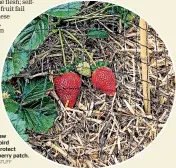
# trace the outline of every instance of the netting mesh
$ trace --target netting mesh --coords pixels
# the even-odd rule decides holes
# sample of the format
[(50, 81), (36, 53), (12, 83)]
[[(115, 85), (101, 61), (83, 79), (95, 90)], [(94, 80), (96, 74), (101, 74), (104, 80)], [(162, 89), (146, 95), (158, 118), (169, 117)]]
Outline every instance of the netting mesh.
[[(81, 4), (81, 11), (75, 16), (70, 17), (70, 10), (72, 13), (73, 6), (68, 4), (68, 18), (64, 20), (49, 16), (50, 24), (48, 28), (50, 33), (43, 44), (39, 46), (36, 50), (28, 50), (30, 57), (29, 66), (15, 78), (24, 78), (24, 83), (21, 96), (25, 95), (25, 90), (32, 79), (44, 77), (43, 90), (46, 90), (47, 84), (47, 79), (53, 80), (53, 77), (58, 73), (58, 68), (64, 66), (63, 61), (62, 45), (60, 41), (58, 33), (53, 33), (53, 29), (59, 29), (63, 30), (64, 50), (67, 63), (73, 63), (75, 56), (91, 64), (90, 60), (85, 50), (92, 54), (94, 60), (97, 61), (101, 60), (110, 62), (110, 67), (115, 74), (117, 84), (115, 97), (110, 97), (96, 90), (91, 83), (91, 79), (81, 76), (82, 80), (81, 90), (78, 98), (76, 106), (72, 109), (65, 108), (58, 97), (55, 93), (54, 88), (47, 91), (48, 96), (57, 104), (57, 116), (51, 129), (46, 133), (37, 133), (28, 130), (29, 138), (28, 142), (32, 148), (47, 158), (61, 164), (79, 167), (102, 167), (117, 164), (130, 158), (145, 148), (158, 134), (167, 120), (173, 104), (175, 85), (175, 79), (172, 61), (169, 56), (168, 51), (163, 42), (153, 28), (148, 24), (146, 28), (140, 27), (140, 17), (136, 15), (134, 20), (129, 22), (127, 13), (123, 14), (123, 17), (113, 12), (112, 4), (98, 2), (88, 1)], [(87, 34), (91, 28), (96, 28), (96, 30), (105, 30), (109, 33), (109, 38), (88, 38)], [(37, 120), (39, 120), (45, 109), (43, 109), (44, 96), (40, 102)], [(141, 29), (147, 33), (147, 41), (146, 45), (141, 44), (142, 33)], [(147, 59), (141, 58), (141, 50), (145, 48), (147, 55)], [(64, 30), (70, 32), (81, 44), (81, 45), (68, 34)], [(21, 98), (19, 113), (22, 111), (23, 102)], [(31, 43), (36, 42), (34, 38)], [(144, 76), (148, 74), (146, 78)], [(36, 128), (38, 123), (36, 122)]]

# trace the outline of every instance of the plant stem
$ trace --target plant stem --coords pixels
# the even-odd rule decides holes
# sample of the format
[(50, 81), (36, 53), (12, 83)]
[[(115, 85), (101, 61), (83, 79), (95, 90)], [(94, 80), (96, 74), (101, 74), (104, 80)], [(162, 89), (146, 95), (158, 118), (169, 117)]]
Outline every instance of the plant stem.
[(62, 33), (60, 29), (59, 30), (59, 36), (61, 45), (63, 58), (64, 66), (66, 66), (66, 59), (65, 54), (63, 41), (62, 37)]
[(63, 20), (68, 22), (73, 21), (79, 19), (83, 19), (78, 21), (79, 22), (84, 21), (92, 19), (96, 19), (100, 18), (111, 17), (113, 16), (114, 18), (114, 15), (97, 15), (93, 16), (79, 16), (73, 17), (67, 20)]
[(76, 56), (75, 52), (74, 52), (68, 43), (68, 42), (64, 36), (63, 37), (63, 38), (65, 42), (71, 51), (73, 56), (72, 57), (72, 61), (71, 64), (74, 60), (74, 59)]
[(89, 16), (101, 14), (102, 13), (108, 9), (113, 7), (114, 6), (116, 5), (107, 4), (104, 8), (98, 10), (98, 11), (85, 15), (85, 16)]
[(69, 38), (73, 40), (79, 44), (84, 51), (86, 53), (93, 64), (96, 65), (96, 64), (93, 59), (89, 52), (85, 49), (79, 40), (71, 33), (66, 30), (61, 30), (63, 31), (69, 35), (70, 37)]
[(115, 5), (107, 4), (105, 7), (100, 10), (98, 14), (101, 13), (105, 12), (106, 10), (115, 6), (117, 5)]

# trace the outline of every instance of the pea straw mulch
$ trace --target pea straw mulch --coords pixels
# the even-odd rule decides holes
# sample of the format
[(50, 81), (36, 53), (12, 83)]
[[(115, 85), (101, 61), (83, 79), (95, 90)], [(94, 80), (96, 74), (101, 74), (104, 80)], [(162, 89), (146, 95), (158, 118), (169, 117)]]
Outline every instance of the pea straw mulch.
[[(98, 13), (103, 7), (103, 3), (87, 1), (83, 3), (81, 12), (76, 17), (70, 18), (65, 22), (61, 24), (64, 34), (64, 49), (67, 63), (71, 63), (76, 56), (90, 62), (89, 58), (83, 49), (66, 31), (70, 33), (79, 40), (86, 50), (91, 53), (95, 61), (104, 60), (110, 61), (110, 67), (116, 75), (117, 91), (114, 97), (110, 97), (94, 89), (91, 83), (91, 78), (86, 78), (82, 76), (82, 87), (76, 105), (73, 109), (65, 108), (61, 103), (54, 90), (49, 90), (47, 94), (55, 99), (58, 107), (57, 111), (58, 115), (53, 126), (47, 134), (36, 134), (31, 131), (29, 141), (30, 146), (45, 157), (60, 164), (78, 167), (102, 167), (110, 165), (118, 164), (132, 157), (144, 149), (154, 140), (165, 124), (171, 111), (174, 97), (175, 85), (175, 76), (172, 63), (167, 50), (163, 42), (151, 26), (148, 25), (146, 30), (147, 38), (147, 49), (149, 61), (146, 65), (149, 74), (150, 90), (150, 96), (149, 98), (151, 115), (146, 115), (144, 104), (141, 59), (141, 52), (139, 19), (138, 15), (135, 20), (129, 23), (129, 27), (126, 29), (120, 21), (118, 16), (114, 14)], [(50, 80), (57, 68), (63, 66), (62, 49), (58, 34), (53, 34), (47, 38), (45, 43), (35, 52), (31, 53), (31, 57), (29, 70), (31, 74), (31, 78), (38, 76), (42, 76), (49, 75)], [(109, 38), (99, 39), (88, 38), (87, 34), (90, 28), (105, 29), (109, 34)], [(87, 15), (96, 12), (96, 15)]]

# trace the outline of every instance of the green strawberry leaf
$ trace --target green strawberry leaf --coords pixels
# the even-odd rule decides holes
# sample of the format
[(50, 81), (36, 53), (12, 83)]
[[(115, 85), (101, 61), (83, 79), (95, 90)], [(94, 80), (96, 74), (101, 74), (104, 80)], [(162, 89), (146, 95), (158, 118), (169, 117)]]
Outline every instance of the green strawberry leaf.
[(45, 115), (46, 116), (50, 117), (51, 118), (55, 118), (56, 116), (56, 105), (52, 99), (48, 97), (46, 97), (41, 101), (39, 102), (41, 103), (37, 103), (30, 106), (30, 108), (34, 109), (36, 111)]
[(88, 34), (88, 38), (94, 38), (98, 39), (107, 38), (109, 37), (109, 35), (107, 31), (103, 30), (102, 30), (93, 29), (89, 31)]
[(13, 85), (12, 85), (8, 82), (2, 82), (1, 85), (2, 89), (2, 93), (8, 93), (9, 94), (9, 98), (13, 98), (11, 99), (15, 98), (16, 95), (15, 90)]
[(9, 112), (7, 113), (10, 120), (13, 126), (17, 132), (24, 141), (27, 141), (29, 136), (29, 135), (25, 133), (26, 129), (26, 125), (25, 121), (22, 120), (19, 114), (11, 113)]
[(16, 113), (18, 111), (19, 105), (17, 102), (12, 99), (8, 98), (9, 99), (5, 99), (4, 102), (6, 111)]
[(23, 108), (22, 113), (22, 118), (26, 121), (26, 125), (28, 130), (32, 130), (36, 132), (46, 132), (53, 126), (54, 120), (56, 116), (56, 106), (54, 102), (49, 98), (44, 98), (42, 101), (42, 103), (38, 103), (34, 104), (30, 107), (26, 108)]
[(79, 12), (81, 8), (81, 2), (71, 2), (69, 3), (65, 3), (67, 4), (60, 5), (49, 10), (45, 12), (45, 13), (54, 17), (60, 17), (65, 18), (73, 16), (79, 13)]
[(16, 48), (26, 50), (36, 50), (44, 41), (49, 32), (49, 26), (48, 17), (47, 17), (44, 15), (41, 16), (43, 17), (38, 17), (35, 19), (25, 27), (17, 37), (14, 42), (13, 44)]
[[(22, 133), (22, 129), (26, 129), (35, 131), (36, 132), (46, 132), (53, 126), (54, 120), (56, 116), (56, 105), (52, 99), (48, 97), (45, 93), (47, 89), (54, 85), (46, 78), (45, 78), (37, 79), (37, 78), (32, 80), (26, 85), (22, 80), (18, 81), (18, 84), (20, 84), (20, 88), (24, 87), (22, 88), (23, 93), (22, 104), (21, 108), (19, 108), (19, 104), (17, 102), (10, 98), (4, 99), (4, 102), (6, 110), (10, 113), (14, 113), (18, 114), (19, 121), (22, 120), (25, 122), (25, 127), (20, 124)], [(27, 139), (28, 136), (25, 133), (24, 137), (22, 134), (23, 139)], [(6, 89), (8, 88), (3, 85), (3, 90), (8, 90)], [(17, 124), (16, 122), (14, 128), (16, 125), (18, 130), (19, 129)]]
[(2, 80), (5, 81), (9, 80), (10, 79), (15, 75), (18, 75), (23, 69), (27, 67), (28, 63), (29, 57), (28, 53), (24, 51), (17, 51), (13, 53), (11, 54), (13, 55), (8, 55), (8, 56), (5, 61), (5, 63), (3, 69)]
[(40, 79), (34, 79), (29, 82), (25, 87), (23, 91), (23, 99), (22, 101), (26, 103), (32, 102), (36, 101), (45, 97), (47, 97), (46, 93), (45, 95), (46, 90), (52, 87), (54, 85), (47, 79), (49, 78), (45, 79), (46, 78), (42, 78)]

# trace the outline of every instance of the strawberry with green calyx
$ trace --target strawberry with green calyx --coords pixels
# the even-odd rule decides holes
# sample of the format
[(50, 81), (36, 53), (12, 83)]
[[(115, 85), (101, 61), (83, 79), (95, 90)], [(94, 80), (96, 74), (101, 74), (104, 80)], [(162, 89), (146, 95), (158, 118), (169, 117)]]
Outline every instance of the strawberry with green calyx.
[(74, 66), (70, 64), (69, 64), (65, 67), (63, 67), (60, 69), (61, 75), (55, 77), (53, 81), (54, 81), (54, 84), (56, 93), (60, 99), (64, 106), (68, 107), (73, 108), (76, 103), (77, 98), (79, 94), (81, 86), (81, 79), (79, 75), (76, 73), (71, 71), (75, 70), (74, 69)]
[(109, 66), (109, 62), (108, 61), (102, 62), (104, 61), (99, 61), (95, 64), (97, 65), (91, 65), (91, 70), (93, 71), (100, 67), (104, 67), (102, 66), (107, 67)]
[(76, 103), (77, 97), (79, 95), (81, 84), (81, 80), (78, 74), (74, 72), (67, 72), (63, 74), (54, 78), (54, 84), (56, 92), (63, 104), (68, 107), (73, 108)]
[(114, 96), (114, 95), (116, 91), (116, 83), (115, 76), (113, 72), (110, 68), (107, 67), (109, 63), (108, 62), (104, 62), (100, 61), (98, 62), (97, 63), (95, 67), (95, 65), (91, 66), (92, 70), (94, 69), (94, 71), (92, 75), (92, 83), (95, 88), (110, 96)]

